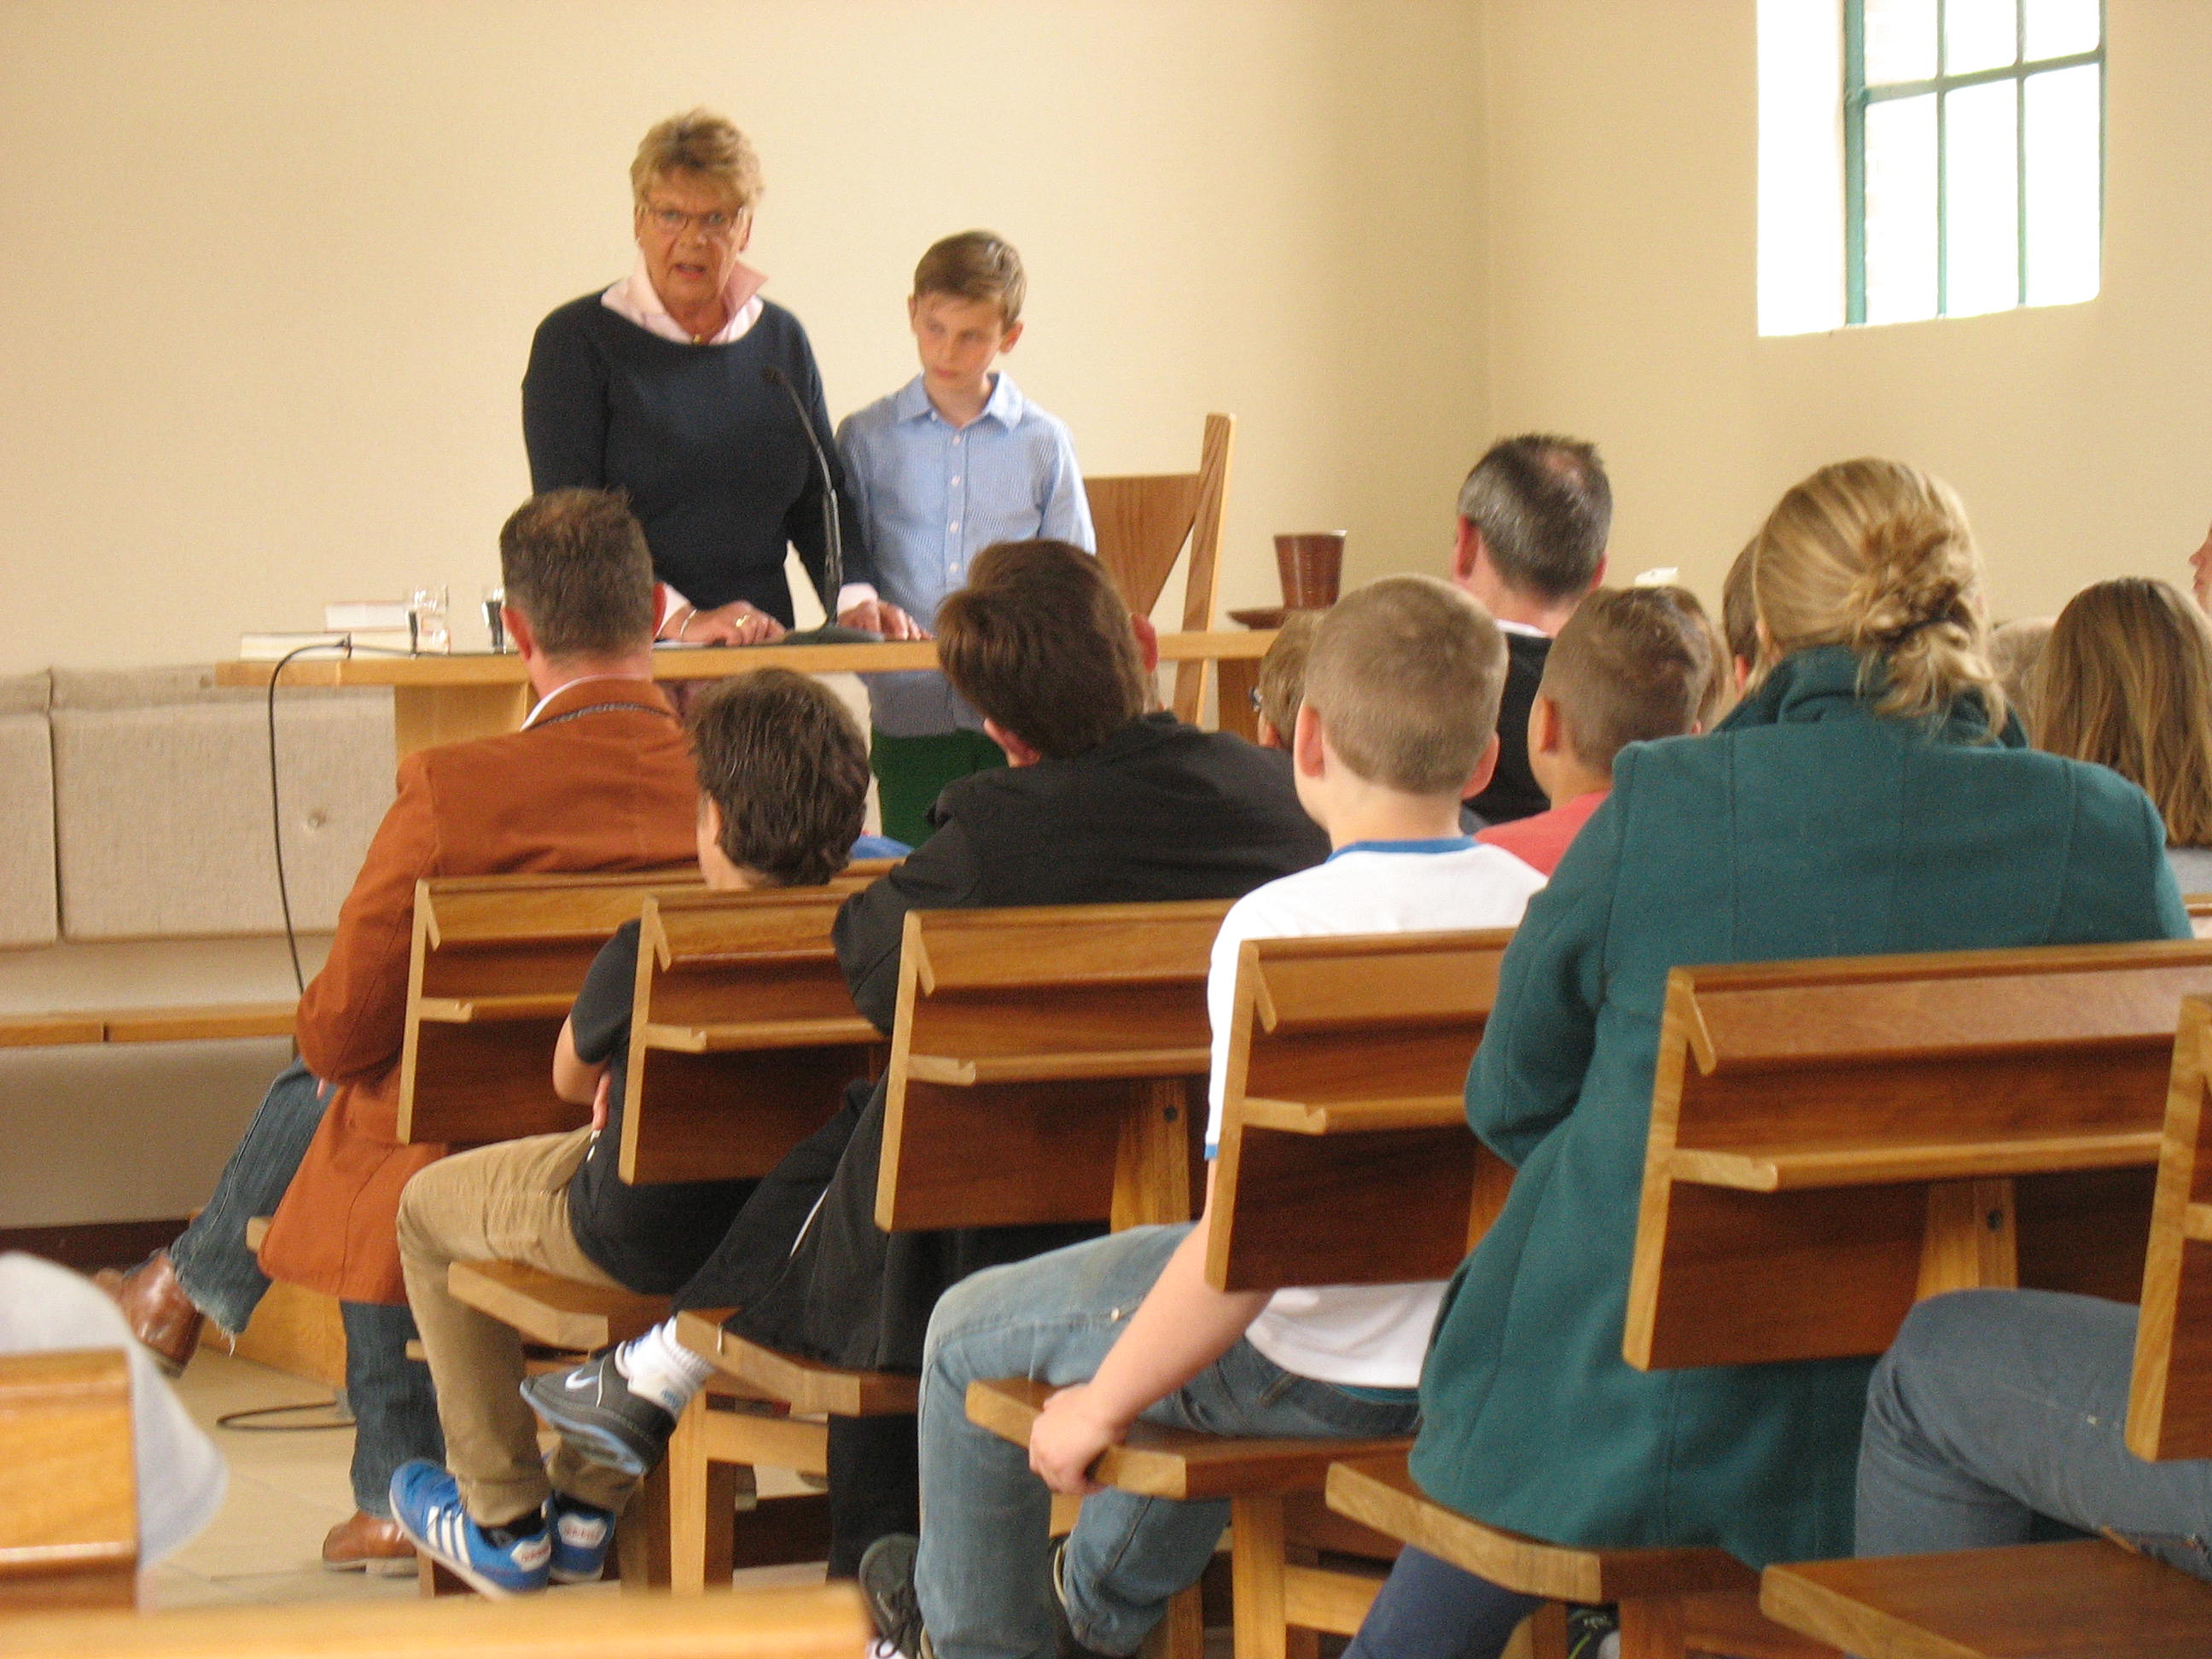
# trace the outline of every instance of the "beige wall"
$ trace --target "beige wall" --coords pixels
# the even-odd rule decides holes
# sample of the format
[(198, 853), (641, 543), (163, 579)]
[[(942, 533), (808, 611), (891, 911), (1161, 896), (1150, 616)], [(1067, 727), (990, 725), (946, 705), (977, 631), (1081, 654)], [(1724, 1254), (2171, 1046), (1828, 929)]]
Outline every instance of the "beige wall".
[(1484, 18), (1491, 418), (1498, 428), (1561, 427), (1601, 441), (1617, 483), (1616, 568), (1673, 564), (1711, 598), (1728, 562), (1783, 488), (1822, 462), (1871, 451), (1915, 460), (1949, 477), (1966, 495), (1990, 562), (1994, 608), (2002, 615), (2050, 611), (2084, 582), (2126, 572), (2178, 577), (2212, 514), (2212, 104), (2203, 97), (2203, 66), (2212, 60), (2212, 6), (2201, 0), (2111, 0), (2107, 204), (2104, 294), (2083, 306), (1789, 338), (1755, 337), (1756, 116), (1753, 0), (1488, 0)]
[(229, 653), (242, 629), (318, 626), (323, 601), (447, 582), (460, 610), (495, 578), (495, 529), (526, 489), (516, 392), (533, 326), (548, 309), (628, 268), (627, 157), (652, 119), (701, 101), (729, 111), (757, 140), (769, 181), (752, 256), (812, 332), (836, 415), (892, 388), (913, 371), (901, 303), (915, 258), (933, 236), (980, 222), (1014, 238), (1032, 267), (1031, 331), (1010, 365), (1028, 391), (1072, 423), (1085, 467), (1101, 472), (1188, 468), (1208, 408), (1241, 416), (1224, 601), (1272, 602), (1271, 531), (1348, 526), (1358, 570), (1426, 561), (1439, 549), (1453, 482), (1480, 434), (1476, 15), (1471, 4), (1384, 0), (1051, 0), (662, 3), (599, 0), (9, 0), (0, 31), (0, 552), (8, 576), (0, 668), (207, 659)]

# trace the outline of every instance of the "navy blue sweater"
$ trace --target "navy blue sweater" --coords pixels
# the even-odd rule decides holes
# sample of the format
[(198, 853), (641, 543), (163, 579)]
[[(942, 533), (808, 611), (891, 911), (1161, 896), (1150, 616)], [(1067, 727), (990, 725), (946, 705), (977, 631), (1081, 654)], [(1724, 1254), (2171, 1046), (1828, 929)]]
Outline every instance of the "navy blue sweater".
[[(780, 366), (806, 403), (832, 469), (839, 467), (817, 368), (804, 328), (790, 313), (770, 302), (744, 335), (727, 345), (695, 345), (666, 340), (617, 314), (593, 292), (558, 307), (538, 327), (523, 386), (524, 429), (534, 491), (568, 486), (623, 489), (644, 529), (657, 575), (703, 610), (743, 599), (790, 626), (793, 611), (784, 570), (787, 543), (796, 547), (818, 593), (823, 586), (825, 550), (819, 482), (796, 415), (783, 391), (763, 381), (764, 366)], [(838, 486), (844, 497), (844, 580), (872, 582), (872, 565), (841, 473)], [(834, 609), (835, 593), (821, 593), (825, 610)]]

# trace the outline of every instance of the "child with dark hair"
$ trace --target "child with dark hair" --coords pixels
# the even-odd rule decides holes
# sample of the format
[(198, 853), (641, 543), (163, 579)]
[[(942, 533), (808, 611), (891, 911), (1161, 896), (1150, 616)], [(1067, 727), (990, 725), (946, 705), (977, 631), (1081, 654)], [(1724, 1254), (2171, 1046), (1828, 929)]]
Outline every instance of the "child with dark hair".
[(1483, 830), (1477, 839), (1510, 852), (1547, 877), (1610, 790), (1614, 758), (1630, 743), (1697, 733), (1710, 716), (1719, 667), (1713, 629), (1694, 596), (1680, 587), (1658, 586), (1592, 591), (1553, 644), (1528, 717), (1527, 749), (1532, 770), (1553, 805), (1545, 812)]
[[(519, 1392), (525, 1374), (520, 1335), (511, 1327), (453, 1297), (447, 1273), (454, 1261), (514, 1261), (590, 1284), (665, 1294), (694, 1273), (754, 1188), (750, 1180), (628, 1184), (617, 1170), (641, 922), (619, 927), (593, 962), (555, 1047), (551, 1086), (563, 1100), (592, 1107), (589, 1127), (485, 1146), (432, 1164), (405, 1188), (398, 1228), (407, 1291), (433, 1378), (447, 1449), (447, 1468), (417, 1459), (392, 1478), (393, 1514), (417, 1547), (490, 1596), (599, 1578), (614, 1522), (635, 1480), (564, 1449), (541, 1463), (534, 1417)], [(869, 775), (866, 749), (857, 726), (835, 696), (813, 679), (771, 668), (719, 684), (696, 702), (690, 720), (700, 787), (696, 854), (707, 886), (726, 891), (820, 885), (843, 868), (863, 827)]]

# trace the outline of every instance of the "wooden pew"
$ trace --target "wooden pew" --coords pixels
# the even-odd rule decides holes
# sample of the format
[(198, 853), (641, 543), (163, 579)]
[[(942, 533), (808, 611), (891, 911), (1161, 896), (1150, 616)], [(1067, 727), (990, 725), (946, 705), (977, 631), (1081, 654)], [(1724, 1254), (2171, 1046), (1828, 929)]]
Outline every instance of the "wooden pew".
[[(910, 913), (905, 925), (876, 1218), (888, 1231), (1096, 1220), (1118, 1226), (1190, 1218), (1194, 1132), (1202, 1129), (1209, 1042), (1204, 991), (1210, 947), (1228, 902), (1211, 902)], [(794, 1418), (912, 1414), (916, 1407), (917, 1377), (822, 1365), (756, 1345), (723, 1328), (724, 1310), (701, 1310), (679, 1316), (681, 1340), (714, 1363), (727, 1387), (721, 1399), (702, 1394), (680, 1418), (669, 1456), (678, 1589), (718, 1575), (725, 1486), (745, 1466), (783, 1467), (826, 1475), (826, 1425)], [(681, 1528), (702, 1511), (710, 1529), (698, 1552)]]
[[(2159, 1659), (2212, 1652), (2212, 1586), (2155, 1560), (2100, 1540), (1771, 1566), (1763, 1577), (1762, 1606), (1770, 1618), (1858, 1653), (1895, 1659), (2002, 1659), (2058, 1652), (2087, 1659)], [(2205, 1110), (2212, 1038), (2212, 1003), (2195, 996), (2184, 1002), (2172, 1059), (2125, 1434), (2130, 1450), (2148, 1460), (2212, 1457), (2212, 1114)]]
[[(1207, 1270), (1217, 1288), (1240, 1291), (1321, 1285), (1382, 1285), (1446, 1279), (1498, 1213), (1513, 1173), (1470, 1134), (1463, 1109), (1464, 1081), (1492, 1006), (1509, 929), (1477, 932), (1251, 940), (1241, 945)], [(1146, 1497), (1230, 1499), (1237, 1659), (1283, 1659), (1297, 1632), (1356, 1632), (1380, 1583), (1380, 1574), (1323, 1569), (1304, 1559), (1321, 1550), (1388, 1561), (1398, 1540), (1336, 1520), (1319, 1501), (1331, 1462), (1406, 1451), (1409, 1442), (1240, 1438), (1140, 1424), (1097, 1464), (1101, 1483)], [(967, 1405), (972, 1420), (1023, 1444), (1051, 1387), (1018, 1377), (971, 1385)]]
[(1916, 1299), (1948, 1289), (2019, 1284), (2132, 1299), (2140, 1284), (2174, 1028), (2184, 996), (2212, 991), (2212, 942), (2163, 942), (1674, 969), (1664, 1016), (1624, 1351), (1632, 1364), (1655, 1369), (1880, 1353)]
[[(881, 1036), (853, 1007), (830, 939), (836, 911), (863, 876), (848, 875), (832, 885), (795, 890), (661, 891), (643, 897), (619, 1170), (627, 1182), (751, 1178), (765, 1174), (836, 1109), (844, 1084), (879, 1067)], [(669, 1465), (641, 1486), (618, 1537), (624, 1583), (696, 1590), (742, 1565), (782, 1559), (778, 1541), (810, 1548), (823, 1528), (819, 1498), (775, 1502), (753, 1518), (740, 1548), (734, 1517), (743, 1473), (730, 1471), (711, 1490), (690, 1478), (672, 1500)], [(540, 1347), (581, 1355), (640, 1334), (667, 1316), (668, 1298), (573, 1281), (514, 1262), (454, 1263), (447, 1277), (455, 1297), (504, 1321)]]
[(14, 1615), (37, 1609), (128, 1607), (134, 1604), (137, 1560), (137, 1523), (129, 1374), (124, 1352), (112, 1350), (31, 1352), (0, 1357), (0, 1647), (13, 1652)]
[[(2128, 1294), (2127, 1274), (2140, 1268), (2172, 1025), (2185, 994), (2212, 988), (2212, 945), (2162, 943), (1676, 969), (1668, 983), (1625, 1349), (1631, 1362), (1655, 1368), (1880, 1352), (1917, 1297), (1972, 1284), (2031, 1282)], [(1522, 1537), (1456, 1514), (1424, 1498), (1396, 1459), (1333, 1470), (1331, 1506), (1510, 1588), (1545, 1597), (1620, 1602), (1625, 1653), (1783, 1653), (1803, 1640), (1759, 1613), (1753, 1571), (1720, 1550), (1580, 1550)], [(1559, 1640), (1555, 1620), (1537, 1629), (1540, 1651)]]
[(711, 1603), (667, 1598), (617, 1600), (565, 1593), (501, 1601), (380, 1602), (221, 1607), (144, 1615), (47, 1615), (6, 1622), (0, 1646), (21, 1659), (856, 1659), (869, 1640), (870, 1626), (855, 1587), (833, 1584), (744, 1590)]

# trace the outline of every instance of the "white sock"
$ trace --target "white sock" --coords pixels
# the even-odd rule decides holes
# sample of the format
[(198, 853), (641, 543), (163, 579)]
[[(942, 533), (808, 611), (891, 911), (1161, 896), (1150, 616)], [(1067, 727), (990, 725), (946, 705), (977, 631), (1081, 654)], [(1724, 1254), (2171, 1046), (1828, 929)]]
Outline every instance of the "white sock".
[(711, 1363), (682, 1346), (676, 1339), (674, 1322), (670, 1320), (616, 1349), (615, 1362), (632, 1393), (659, 1406), (672, 1417), (678, 1415), (714, 1372)]

